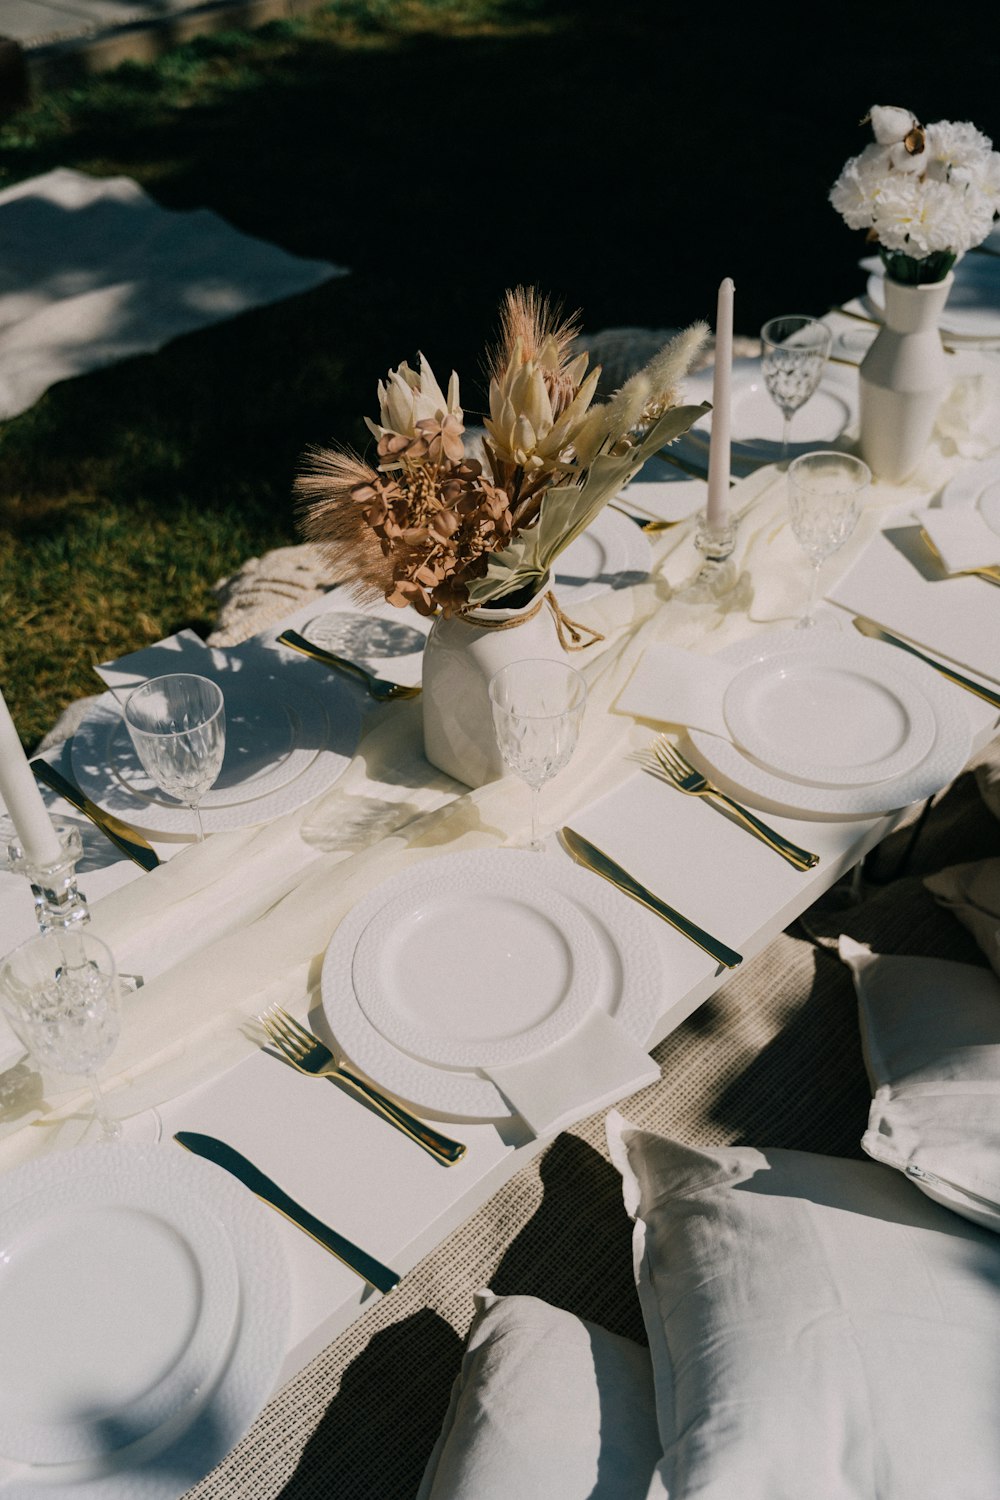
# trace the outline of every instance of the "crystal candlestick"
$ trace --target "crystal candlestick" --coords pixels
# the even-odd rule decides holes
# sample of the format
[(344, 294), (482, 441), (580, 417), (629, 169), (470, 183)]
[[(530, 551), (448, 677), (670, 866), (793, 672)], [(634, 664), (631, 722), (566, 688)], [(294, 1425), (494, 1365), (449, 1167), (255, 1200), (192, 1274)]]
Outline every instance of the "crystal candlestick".
[(34, 899), (36, 917), (42, 934), (58, 929), (66, 930), (88, 923), (90, 915), (85, 896), (77, 887), (76, 866), (82, 855), (82, 843), (79, 829), (70, 825), (56, 825), (55, 829), (62, 852), (61, 858), (51, 865), (39, 866), (28, 860), (15, 833), (9, 837), (7, 843), (7, 868), (28, 878)]
[(732, 593), (737, 583), (736, 569), (731, 557), (736, 541), (736, 524), (728, 514), (711, 523), (704, 512), (698, 517), (698, 529), (695, 536), (695, 545), (703, 560), (695, 576), (674, 595), (682, 602), (689, 603), (720, 601)]

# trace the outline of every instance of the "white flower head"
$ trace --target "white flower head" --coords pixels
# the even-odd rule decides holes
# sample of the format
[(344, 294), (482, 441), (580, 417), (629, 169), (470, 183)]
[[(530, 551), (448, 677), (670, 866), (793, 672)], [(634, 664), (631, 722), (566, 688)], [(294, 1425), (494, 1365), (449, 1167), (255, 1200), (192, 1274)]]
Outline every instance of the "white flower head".
[(379, 382), (378, 389), (381, 425), (366, 417), (366, 424), (376, 438), (392, 434), (412, 439), (419, 436), (417, 423), (426, 419), (442, 421), (447, 416), (456, 418), (461, 427), (465, 417), (459, 402), (459, 383), (457, 374), (452, 372), (446, 396), (442, 391), (427, 360), (421, 353), (419, 357), (419, 372), (414, 372), (405, 361), (395, 370), (389, 372), (386, 382)]
[(918, 123), (911, 111), (896, 106), (873, 106), (870, 111), (870, 119), (876, 142), (882, 146), (890, 146), (902, 142)]

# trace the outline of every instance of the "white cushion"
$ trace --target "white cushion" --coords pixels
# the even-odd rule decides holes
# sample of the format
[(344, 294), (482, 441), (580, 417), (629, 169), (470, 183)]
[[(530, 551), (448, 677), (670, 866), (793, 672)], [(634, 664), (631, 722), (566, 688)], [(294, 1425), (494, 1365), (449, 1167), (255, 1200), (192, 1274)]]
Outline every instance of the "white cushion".
[(1000, 1232), (1000, 979), (990, 970), (943, 959), (878, 955), (842, 936), (839, 951), (854, 973), (864, 1057), (873, 1092), (868, 1127), (860, 1143), (871, 1157), (905, 1173), (925, 1194), (976, 1222)]
[(871, 1162), (748, 1147), (696, 1149), (629, 1125), (614, 1111), (607, 1122), (611, 1153), (623, 1176), (626, 1207), (635, 1219), (634, 1246), (637, 1282), (650, 1342), (663, 1450), (660, 1479), (671, 1500), (984, 1500), (1000, 1493), (1000, 1242), (911, 1190), (899, 1175)]
[(644, 1500), (659, 1493), (655, 1473), (660, 1454), (649, 1354), (643, 1347), (530, 1296), (497, 1297), (489, 1291), (476, 1294), (477, 1310), (443, 1427), (424, 1474), (417, 1500)]

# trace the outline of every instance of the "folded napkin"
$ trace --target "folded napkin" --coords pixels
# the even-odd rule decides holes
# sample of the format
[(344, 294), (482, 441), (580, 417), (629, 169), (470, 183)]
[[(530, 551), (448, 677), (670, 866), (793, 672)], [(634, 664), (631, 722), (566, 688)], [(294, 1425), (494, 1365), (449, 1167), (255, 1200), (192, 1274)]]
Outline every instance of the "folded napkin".
[(590, 1008), (581, 1025), (558, 1044), (524, 1061), (483, 1070), (537, 1137), (555, 1134), (569, 1125), (619, 1101), (635, 1091), (659, 1079), (660, 1069), (647, 1053), (613, 1018), (597, 1008)]
[(130, 178), (93, 178), (72, 169), (59, 168), (0, 192), (0, 421), (24, 412), (54, 383), (158, 348), (179, 335), (311, 289), (348, 270), (324, 261), (306, 260), (238, 231), (209, 210), (178, 212), (163, 209)]
[(946, 570), (951, 573), (1000, 564), (1000, 537), (987, 523), (978, 509), (957, 507), (952, 509), (924, 508), (913, 512), (914, 519), (928, 535)]
[(703, 653), (686, 650), (662, 642), (651, 645), (645, 652), (635, 671), (613, 706), (615, 711), (641, 718), (703, 730), (724, 737), (730, 737), (722, 709), (724, 695), (738, 668)]

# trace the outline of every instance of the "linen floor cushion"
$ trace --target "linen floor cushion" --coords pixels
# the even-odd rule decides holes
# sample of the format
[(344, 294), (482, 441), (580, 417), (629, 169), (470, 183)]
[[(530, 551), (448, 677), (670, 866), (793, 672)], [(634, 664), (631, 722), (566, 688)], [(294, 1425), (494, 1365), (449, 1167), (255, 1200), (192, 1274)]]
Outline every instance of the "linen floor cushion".
[(531, 1296), (498, 1297), (487, 1291), (476, 1294), (477, 1311), (440, 1435), (427, 1465), (417, 1500), (648, 1500), (660, 1455), (650, 1359), (645, 1348)]
[(1000, 974), (1000, 858), (989, 858), (951, 866), (924, 878), (924, 884), (941, 906), (951, 911), (975, 939), (994, 971)]
[(634, 1219), (634, 1264), (653, 1363), (663, 1455), (659, 1477), (670, 1500), (952, 1500), (987, 1500), (1000, 1492), (1000, 1241), (910, 1190), (903, 1177), (875, 1163), (788, 1150), (741, 1147), (697, 1149), (634, 1127), (614, 1111), (608, 1118), (609, 1149), (623, 1177), (625, 1206)]
[(1000, 979), (989, 969), (936, 958), (875, 955), (868, 948), (842, 936), (838, 950), (853, 972), (865, 1062), (873, 1094), (867, 1129), (860, 1144), (869, 1156), (901, 1171), (928, 1196), (979, 1224), (1000, 1232)]

